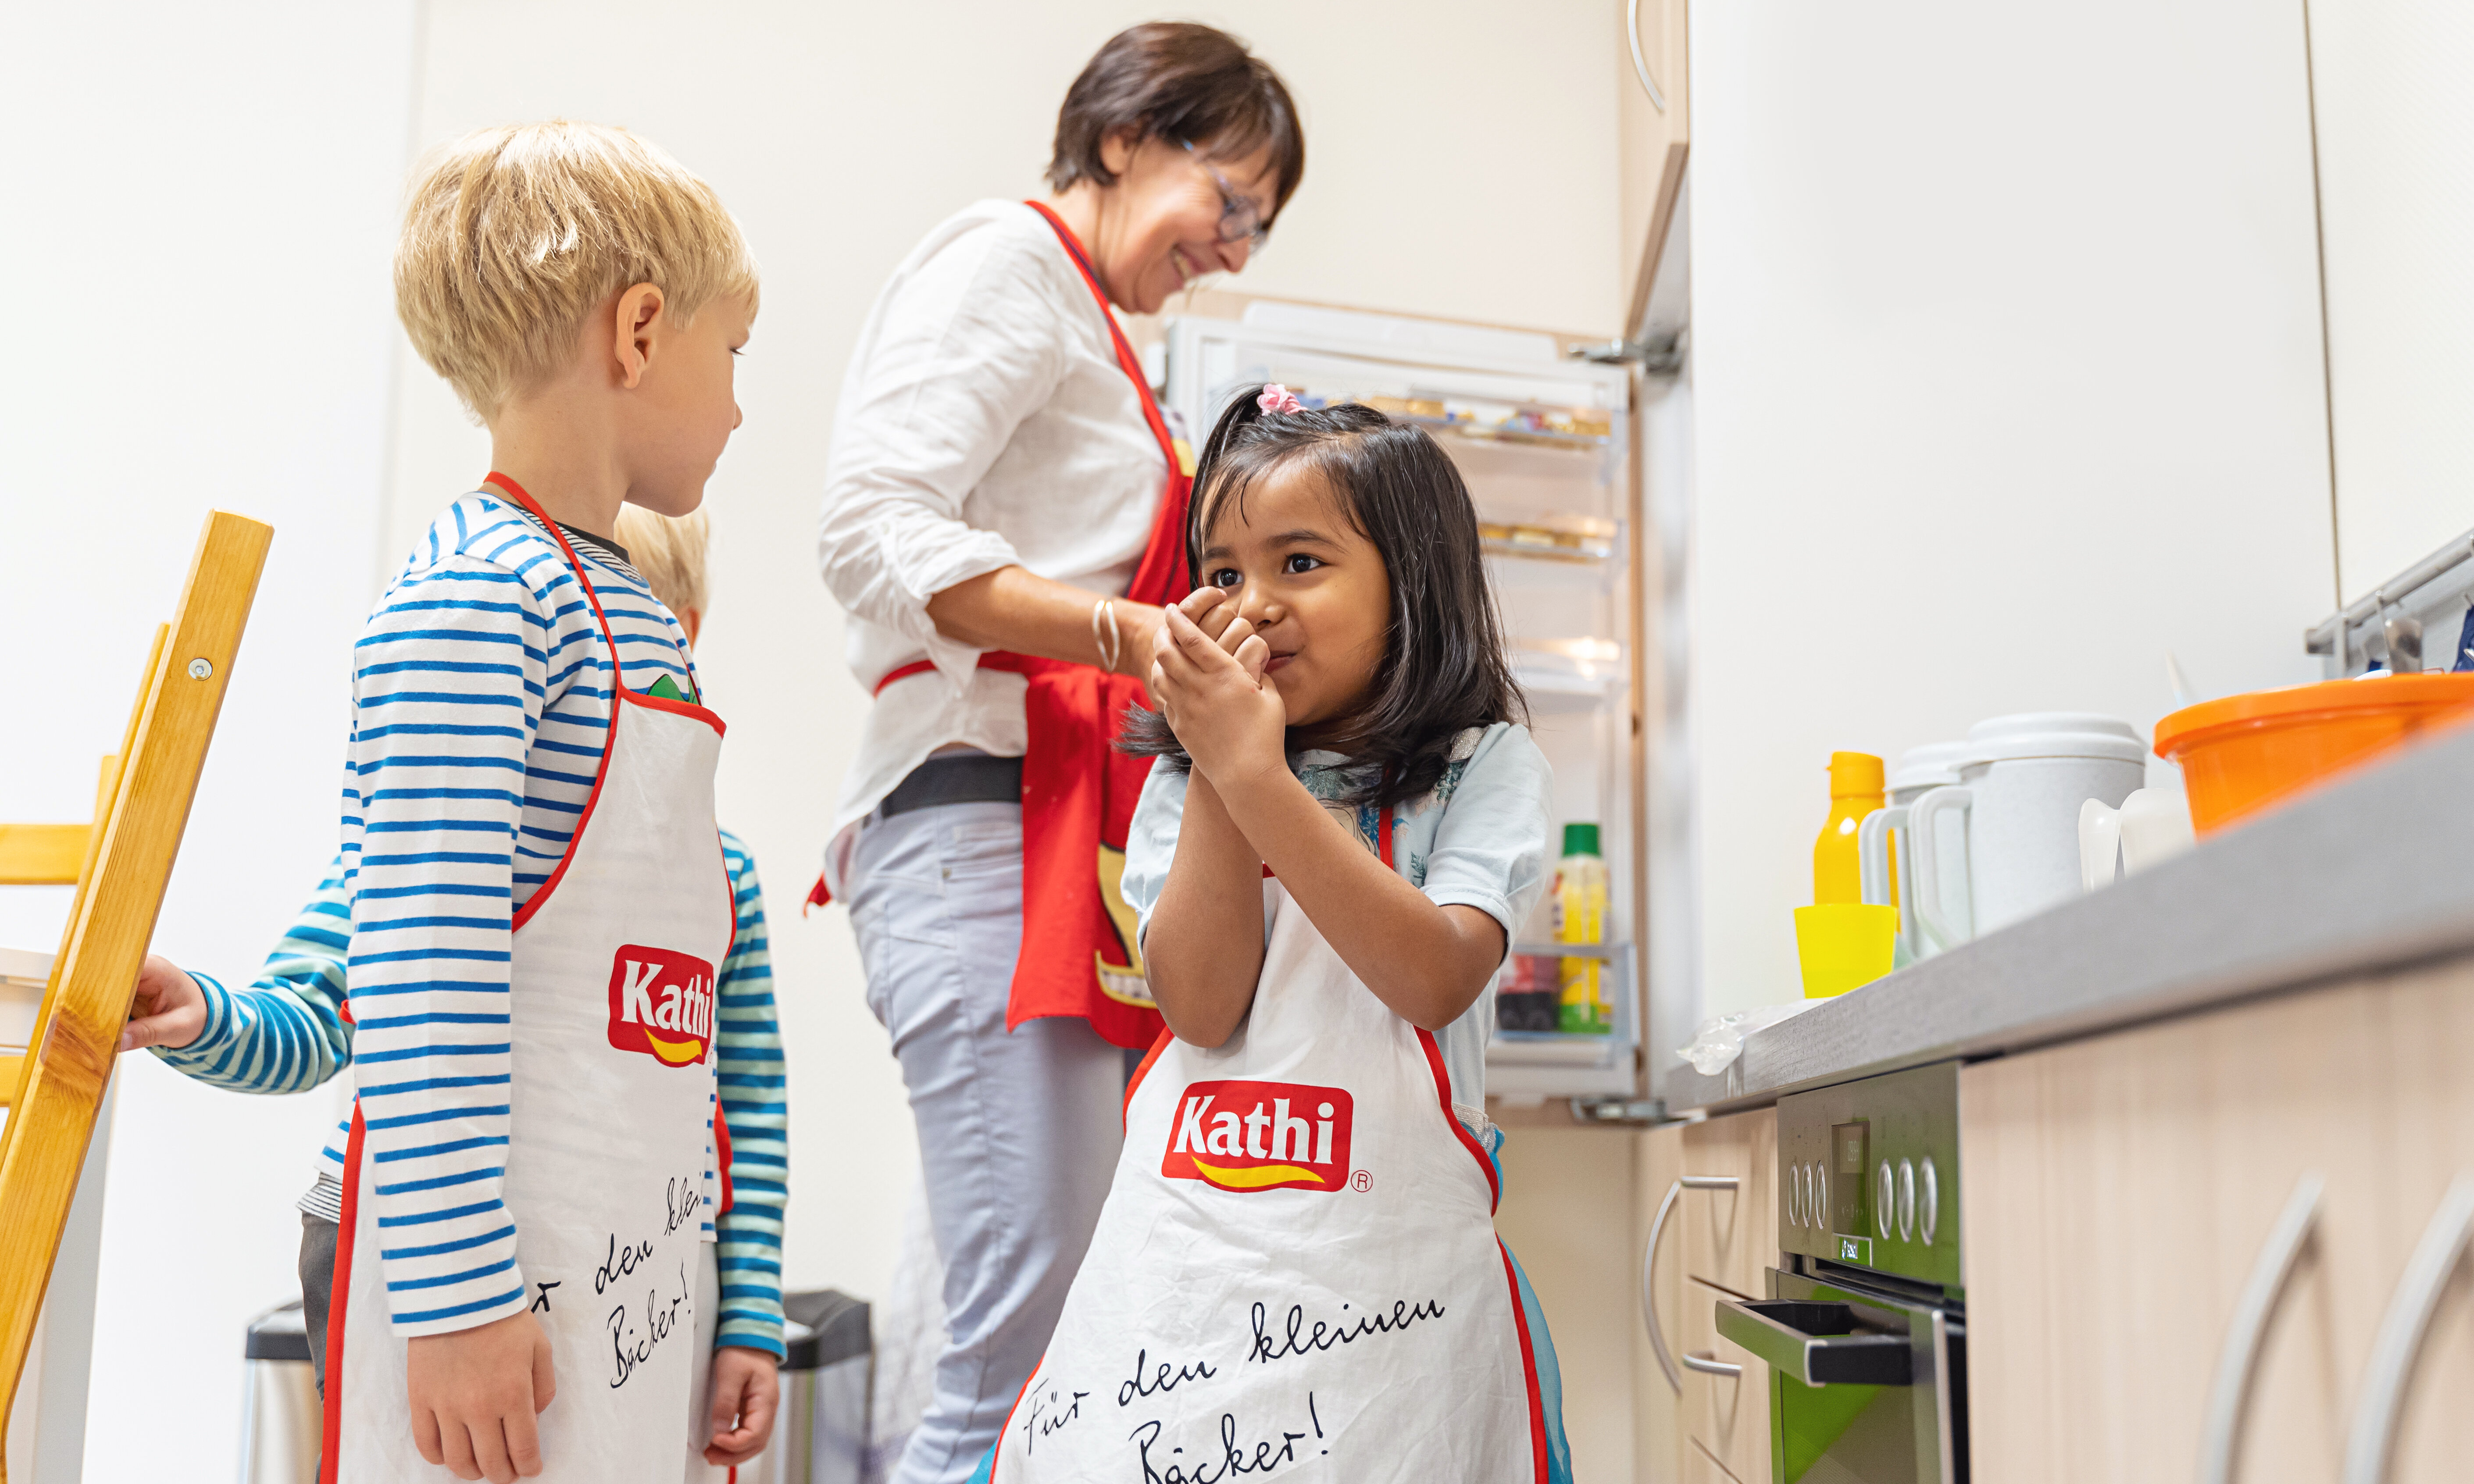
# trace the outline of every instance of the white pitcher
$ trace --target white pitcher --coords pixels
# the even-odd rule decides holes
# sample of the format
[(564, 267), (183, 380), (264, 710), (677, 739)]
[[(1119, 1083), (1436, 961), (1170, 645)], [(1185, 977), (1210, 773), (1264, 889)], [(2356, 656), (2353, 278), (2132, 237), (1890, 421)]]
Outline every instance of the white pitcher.
[(2116, 880), (2118, 858), (2121, 875), (2136, 873), (2193, 847), (2196, 840), (2185, 794), (2166, 789), (2141, 789), (2131, 793), (2117, 810), (2093, 797), (2082, 803), (2079, 818), (2079, 850), (2083, 890), (2093, 891)]
[[(1887, 780), (1888, 804), (1861, 820), (1858, 835), (1861, 900), (1867, 904), (1893, 905), (1900, 909), (1900, 926), (1894, 953), (1894, 962), (1901, 966), (1951, 947), (1922, 928), (1916, 916), (1912, 852), (1905, 839), (1911, 805), (1933, 788), (1960, 783), (1957, 766), (1969, 753), (1970, 743), (1962, 741), (1930, 743), (1905, 751)], [(1942, 857), (1964, 873), (1963, 847)], [(1945, 886), (1944, 900), (1951, 899), (1951, 887)], [(1962, 873), (1956, 889), (1965, 890)]]
[[(2144, 782), (2146, 744), (2137, 732), (2122, 720), (2086, 713), (2041, 713), (1992, 718), (1971, 729), (1958, 785), (1932, 789), (1910, 807), (1906, 836), (1914, 854), (1915, 915), (1925, 932), (1948, 946), (1997, 930), (2082, 892), (2077, 843), (2080, 808), (2091, 797), (2116, 808)], [(1942, 820), (1953, 815), (1964, 820), (1964, 871), (1952, 870)], [(1963, 892), (1947, 889), (1962, 880)]]

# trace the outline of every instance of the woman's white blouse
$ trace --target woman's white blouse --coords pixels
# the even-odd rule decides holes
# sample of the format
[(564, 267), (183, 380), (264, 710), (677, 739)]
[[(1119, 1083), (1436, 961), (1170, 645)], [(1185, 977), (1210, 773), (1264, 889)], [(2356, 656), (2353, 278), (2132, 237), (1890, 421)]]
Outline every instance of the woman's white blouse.
[(866, 692), (895, 668), (926, 658), (937, 670), (898, 681), (874, 702), (837, 807), (828, 883), (838, 889), (849, 830), (934, 749), (955, 743), (1013, 757), (1026, 750), (1022, 677), (974, 669), (981, 650), (938, 634), (925, 609), (934, 594), (1008, 564), (1100, 593), (1123, 593), (1148, 542), (1168, 469), (1087, 284), (1044, 218), (1022, 202), (982, 201), (937, 226), (896, 270), (869, 312), (846, 372), (828, 459), (818, 554), (825, 583), (848, 612), (846, 659)]

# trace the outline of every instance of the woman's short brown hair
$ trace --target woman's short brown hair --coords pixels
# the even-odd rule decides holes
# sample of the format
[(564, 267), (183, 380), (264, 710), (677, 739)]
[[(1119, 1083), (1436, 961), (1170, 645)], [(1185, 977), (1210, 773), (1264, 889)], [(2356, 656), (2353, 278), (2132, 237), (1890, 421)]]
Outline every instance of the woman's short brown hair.
[(1271, 214), (1274, 217), (1298, 185), (1304, 166), (1304, 139), (1293, 101), (1280, 77), (1238, 39), (1210, 26), (1156, 21), (1131, 27), (1106, 41), (1073, 83), (1060, 109), (1048, 181), (1059, 193), (1081, 180), (1113, 186), (1117, 177), (1103, 162), (1102, 142), (1113, 134), (1130, 130), (1137, 140), (1158, 136), (1174, 144), (1206, 145), (1215, 158), (1239, 158), (1267, 146), (1277, 182)]

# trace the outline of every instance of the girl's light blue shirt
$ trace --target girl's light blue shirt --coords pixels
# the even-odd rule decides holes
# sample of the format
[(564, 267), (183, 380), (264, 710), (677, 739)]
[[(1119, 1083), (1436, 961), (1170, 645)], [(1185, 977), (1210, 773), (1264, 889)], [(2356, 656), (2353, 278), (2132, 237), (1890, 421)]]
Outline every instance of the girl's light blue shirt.
[[(1485, 912), (1503, 927), (1508, 948), (1535, 909), (1551, 877), (1552, 770), (1525, 726), (1501, 722), (1460, 735), (1450, 766), (1431, 793), (1395, 808), (1394, 832), (1395, 869), (1438, 905), (1466, 905)], [(1145, 936), (1173, 861), (1188, 783), (1186, 772), (1154, 766), (1129, 826), (1122, 894), (1138, 914), (1138, 933)], [(1484, 1051), (1494, 1021), (1492, 985), (1438, 1037), (1451, 1081), (1454, 1103), (1477, 1114), (1484, 1110)], [(1293, 757), (1291, 767), (1315, 796), (1326, 799), (1341, 791), (1349, 774), (1346, 758), (1317, 750)], [(1355, 827), (1371, 851), (1379, 818), (1370, 805), (1355, 812)]]

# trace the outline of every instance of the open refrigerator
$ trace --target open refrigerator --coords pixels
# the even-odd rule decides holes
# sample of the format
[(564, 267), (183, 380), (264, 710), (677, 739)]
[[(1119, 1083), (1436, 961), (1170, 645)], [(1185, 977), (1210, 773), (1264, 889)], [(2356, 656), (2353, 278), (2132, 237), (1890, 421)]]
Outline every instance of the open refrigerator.
[[(1559, 851), (1564, 823), (1597, 823), (1610, 886), (1602, 941), (1592, 947), (1553, 941), (1551, 888), (1515, 940), (1513, 957), (1489, 991), (1488, 1094), (1517, 1104), (1552, 1098), (1629, 1098), (1637, 1095), (1643, 1013), (1638, 933), (1641, 827), (1637, 752), (1639, 598), (1631, 528), (1635, 464), (1627, 442), (1633, 378), (1625, 368), (1565, 359), (1553, 337), (1256, 301), (1240, 319), (1175, 318), (1165, 324), (1165, 399), (1198, 448), (1232, 396), (1267, 380), (1284, 383), (1311, 405), (1357, 401), (1430, 429), (1468, 482), (1533, 733), (1555, 771), (1553, 855)], [(1604, 1033), (1555, 1030), (1552, 1007), (1564, 960), (1592, 961), (1611, 1010)]]

